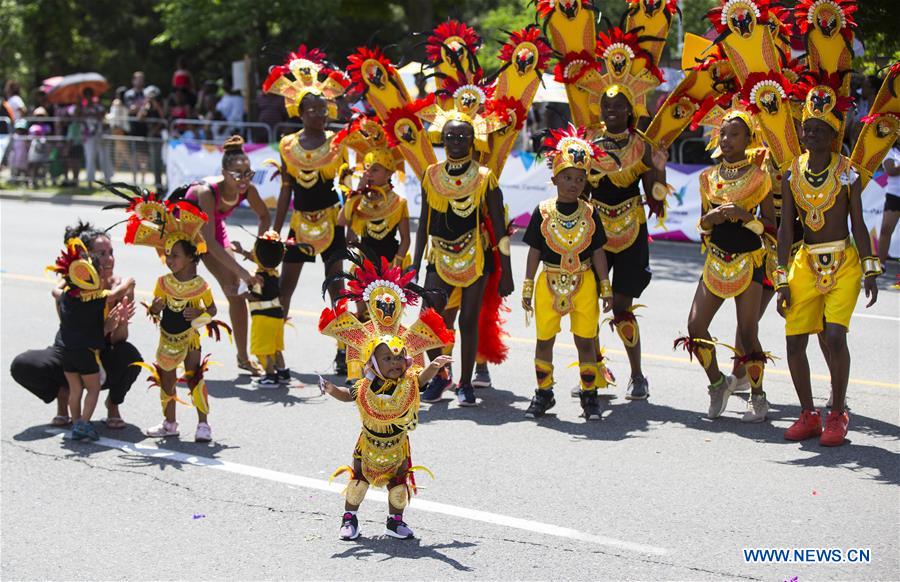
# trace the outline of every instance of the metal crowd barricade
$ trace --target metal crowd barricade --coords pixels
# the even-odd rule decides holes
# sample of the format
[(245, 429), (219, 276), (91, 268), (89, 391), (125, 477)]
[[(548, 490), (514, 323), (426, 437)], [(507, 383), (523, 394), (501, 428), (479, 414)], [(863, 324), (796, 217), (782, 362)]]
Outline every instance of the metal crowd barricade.
[(169, 125), (169, 135), (191, 140), (200, 140), (220, 144), (231, 135), (236, 134), (240, 135), (249, 143), (270, 143), (272, 139), (272, 130), (267, 124), (259, 122), (235, 122), (212, 120), (188, 119), (173, 119)]

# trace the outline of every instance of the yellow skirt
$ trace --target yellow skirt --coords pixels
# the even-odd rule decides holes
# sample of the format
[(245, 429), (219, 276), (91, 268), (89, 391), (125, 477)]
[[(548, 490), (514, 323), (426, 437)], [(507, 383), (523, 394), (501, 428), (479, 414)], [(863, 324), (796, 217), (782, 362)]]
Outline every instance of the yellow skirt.
[(156, 356), (156, 362), (164, 371), (171, 371), (177, 369), (184, 361), (189, 350), (200, 350), (200, 337), (197, 330), (192, 327), (181, 333), (177, 334), (170, 334), (160, 328), (160, 336)]

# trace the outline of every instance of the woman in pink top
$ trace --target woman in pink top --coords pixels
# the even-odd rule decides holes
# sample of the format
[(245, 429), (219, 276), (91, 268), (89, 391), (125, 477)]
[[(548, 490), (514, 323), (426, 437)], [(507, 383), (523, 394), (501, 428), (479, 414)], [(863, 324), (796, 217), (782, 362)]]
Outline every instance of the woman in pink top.
[(234, 257), (234, 253), (227, 235), (225, 220), (245, 198), (259, 219), (258, 233), (261, 237), (270, 227), (270, 216), (269, 211), (255, 187), (250, 183), (254, 173), (251, 168), (249, 159), (243, 150), (244, 140), (239, 136), (232, 136), (225, 141), (222, 162), (223, 171), (221, 180), (200, 183), (191, 187), (186, 196), (189, 200), (195, 200), (210, 219), (204, 227), (203, 234), (209, 250), (202, 257), (203, 263), (219, 283), (228, 301), (230, 317), (238, 352), (237, 359), (238, 367), (256, 376), (264, 371), (248, 357), (247, 349), (248, 327), (248, 309), (246, 301), (237, 291), (241, 280), (251, 287), (257, 283), (256, 277), (238, 264)]

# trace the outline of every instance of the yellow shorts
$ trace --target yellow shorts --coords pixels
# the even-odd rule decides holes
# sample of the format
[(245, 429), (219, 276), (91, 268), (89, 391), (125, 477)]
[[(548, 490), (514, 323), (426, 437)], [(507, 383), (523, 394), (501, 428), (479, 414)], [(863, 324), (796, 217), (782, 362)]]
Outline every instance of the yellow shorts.
[(262, 315), (251, 315), (251, 322), (250, 347), (250, 353), (261, 359), (268, 356), (273, 356), (278, 352), (284, 350), (284, 320), (280, 318)]
[[(585, 338), (592, 338), (597, 335), (600, 315), (599, 302), (596, 279), (593, 271), (589, 270), (577, 274), (581, 280), (574, 292), (566, 295), (566, 299), (571, 302), (568, 311), (573, 335)], [(561, 320), (566, 310), (560, 309), (556, 301), (557, 297), (551, 289), (546, 271), (542, 271), (539, 275), (535, 284), (535, 315), (538, 340), (551, 340), (561, 331)]]
[[(857, 249), (847, 242), (827, 243), (823, 245), (803, 245), (794, 257), (788, 278), (792, 304), (786, 313), (786, 332), (787, 336), (814, 334), (823, 331), (823, 321), (840, 325), (848, 329), (860, 290), (862, 271)], [(829, 246), (834, 252), (820, 252), (829, 250)]]

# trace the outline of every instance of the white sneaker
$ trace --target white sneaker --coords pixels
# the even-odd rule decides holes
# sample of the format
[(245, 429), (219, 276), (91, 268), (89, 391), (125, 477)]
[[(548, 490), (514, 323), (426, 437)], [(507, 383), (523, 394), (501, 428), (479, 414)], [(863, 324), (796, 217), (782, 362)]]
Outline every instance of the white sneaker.
[(212, 437), (211, 428), (208, 423), (199, 422), (195, 434), (195, 442), (212, 442)]
[(708, 394), (710, 398), (710, 403), (707, 418), (712, 419), (720, 417), (727, 408), (728, 400), (732, 393), (735, 379), (731, 376), (726, 376), (722, 375), (723, 381), (718, 387), (708, 386)]
[(178, 426), (178, 422), (169, 422), (164, 420), (162, 423), (146, 430), (145, 435), (149, 437), (158, 438), (173, 436), (179, 436)]
[(752, 394), (748, 400), (747, 405), (747, 410), (744, 414), (741, 419), (742, 422), (751, 423), (756, 423), (763, 422), (766, 418), (769, 408), (765, 393), (759, 394)]
[(733, 381), (734, 385), (733, 393), (747, 393), (751, 391), (751, 388), (749, 379), (749, 375), (745, 374), (743, 377), (739, 378), (733, 375), (729, 375), (728, 378)]

